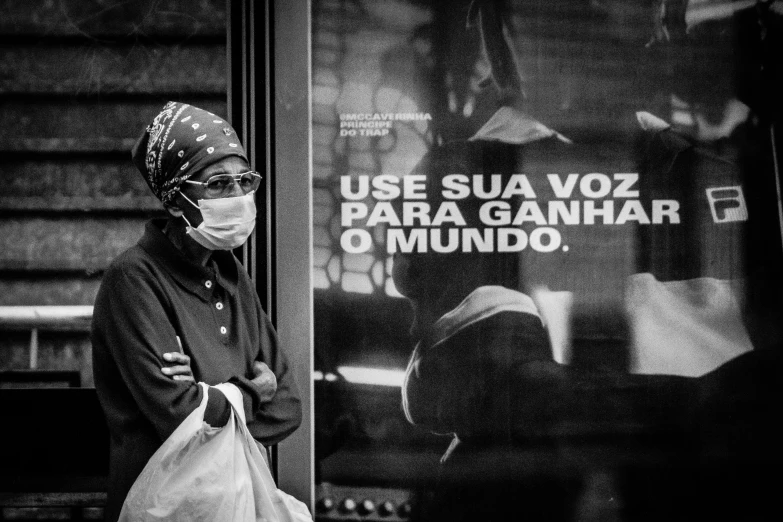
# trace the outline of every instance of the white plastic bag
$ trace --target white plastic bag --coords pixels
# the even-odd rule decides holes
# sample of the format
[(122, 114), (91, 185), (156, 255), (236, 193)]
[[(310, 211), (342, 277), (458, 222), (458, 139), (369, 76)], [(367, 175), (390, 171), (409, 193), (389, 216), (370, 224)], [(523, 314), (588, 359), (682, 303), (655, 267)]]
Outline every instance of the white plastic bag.
[(312, 518), (305, 504), (277, 489), (263, 455), (246, 427), (241, 392), (233, 384), (221, 384), (216, 387), (226, 395), (232, 406), (229, 422), (222, 428), (213, 428), (204, 422), (209, 386), (200, 382), (204, 392), (202, 402), (180, 425), (151, 458), (133, 485), (126, 498), (119, 518), (120, 522), (175, 521), (221, 521), (311, 522)]

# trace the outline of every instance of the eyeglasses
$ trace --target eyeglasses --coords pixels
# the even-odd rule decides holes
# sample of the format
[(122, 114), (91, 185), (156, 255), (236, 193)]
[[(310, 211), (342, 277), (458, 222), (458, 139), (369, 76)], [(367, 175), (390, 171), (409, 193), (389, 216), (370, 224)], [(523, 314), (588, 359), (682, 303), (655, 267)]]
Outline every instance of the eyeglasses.
[(205, 182), (186, 180), (187, 183), (203, 186), (210, 197), (220, 197), (229, 196), (233, 189), (235, 183), (238, 183), (241, 189), (246, 193), (256, 190), (259, 187), (262, 177), (258, 172), (252, 171), (238, 174), (223, 174), (215, 175)]

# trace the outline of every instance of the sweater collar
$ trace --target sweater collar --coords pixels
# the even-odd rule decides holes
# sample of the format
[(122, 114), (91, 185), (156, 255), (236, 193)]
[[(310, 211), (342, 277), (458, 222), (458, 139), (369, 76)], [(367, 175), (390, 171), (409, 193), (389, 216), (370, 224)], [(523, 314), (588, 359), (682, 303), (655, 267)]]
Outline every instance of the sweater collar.
[(162, 231), (166, 223), (166, 218), (149, 220), (146, 225), (144, 234), (137, 244), (154, 258), (157, 263), (179, 283), (182, 287), (206, 301), (210, 299), (213, 293), (212, 285), (207, 286), (207, 281), (212, 281), (233, 296), (237, 291), (238, 273), (237, 262), (232, 252), (226, 251), (214, 251), (207, 266), (194, 263), (185, 256), (169, 239)]

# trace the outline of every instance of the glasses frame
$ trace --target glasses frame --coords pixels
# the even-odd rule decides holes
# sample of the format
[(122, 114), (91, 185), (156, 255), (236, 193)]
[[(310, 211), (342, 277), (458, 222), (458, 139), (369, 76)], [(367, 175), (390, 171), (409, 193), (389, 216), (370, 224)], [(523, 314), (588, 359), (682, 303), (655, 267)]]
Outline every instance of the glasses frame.
[[(205, 182), (193, 181), (189, 179), (185, 180), (186, 183), (202, 186), (205, 191), (209, 192), (208, 184), (215, 178), (218, 177), (230, 176), (236, 184), (239, 184), (241, 190), (247, 194), (248, 193), (258, 188), (245, 192), (240, 183), (240, 179), (245, 175), (249, 174), (257, 178), (259, 186), (263, 176), (258, 172), (253, 170), (235, 174), (223, 173), (225, 174), (216, 174), (211, 177)], [(225, 195), (224, 191), (217, 195)]]

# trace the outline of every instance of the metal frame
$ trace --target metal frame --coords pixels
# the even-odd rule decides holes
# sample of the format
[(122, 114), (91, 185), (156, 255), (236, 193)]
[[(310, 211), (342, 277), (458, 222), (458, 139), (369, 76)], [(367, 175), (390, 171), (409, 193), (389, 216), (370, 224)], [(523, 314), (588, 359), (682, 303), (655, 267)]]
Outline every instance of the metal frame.
[(312, 255), (311, 153), (310, 0), (268, 0), (264, 2), (249, 0), (227, 0), (228, 48), (228, 107), (229, 117), (245, 143), (252, 169), (266, 172), (264, 188), (259, 190), (259, 206), (265, 216), (265, 227), (259, 227), (241, 256), (255, 282), (263, 304), (276, 327), (281, 346), (285, 349), (301, 394), (303, 410), (303, 424), (294, 434), (280, 444), (273, 453), (278, 487), (307, 503), (313, 512), (314, 490), (314, 431), (312, 374), (313, 368), (313, 299), (311, 279)]
[(38, 366), (39, 338), (39, 330), (71, 330), (89, 332), (93, 313), (93, 306), (0, 306), (0, 328), (11, 330), (30, 330), (28, 370), (36, 370)]

